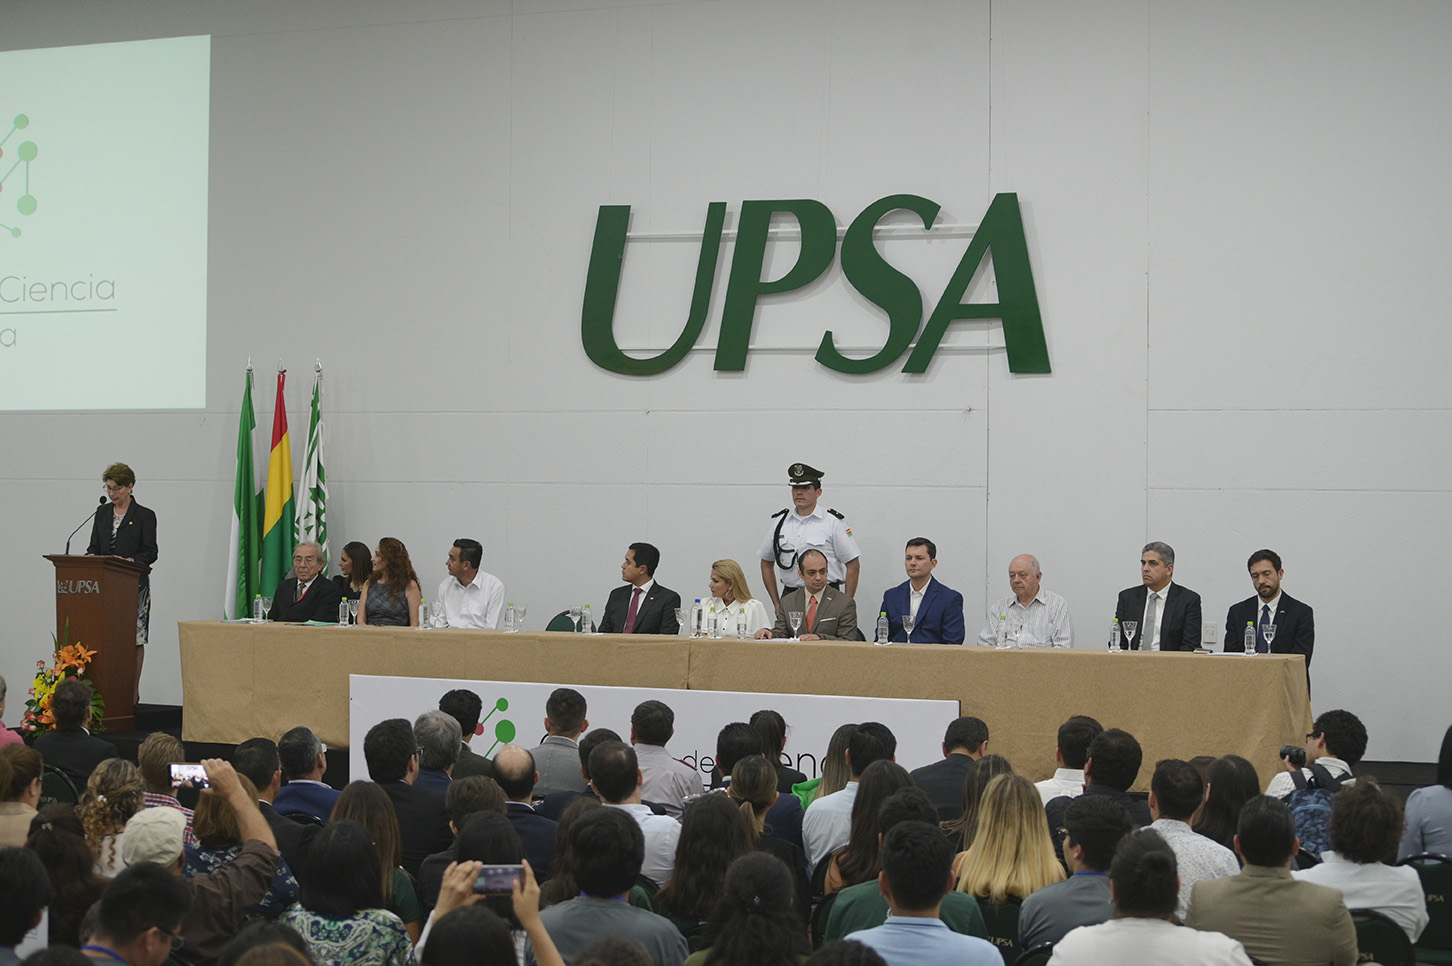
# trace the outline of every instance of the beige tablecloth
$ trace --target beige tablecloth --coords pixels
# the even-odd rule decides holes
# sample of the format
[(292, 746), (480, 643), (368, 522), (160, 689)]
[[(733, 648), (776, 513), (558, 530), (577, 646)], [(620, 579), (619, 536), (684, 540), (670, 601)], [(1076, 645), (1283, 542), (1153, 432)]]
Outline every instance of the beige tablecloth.
[(1302, 657), (1052, 650), (999, 651), (973, 646), (916, 645), (881, 648), (862, 643), (699, 640), (667, 637), (383, 628), (187, 622), (179, 624), (186, 741), (236, 743), (255, 736), (276, 737), (304, 717), (327, 745), (344, 748), (348, 743), (349, 673), (616, 686), (958, 700), (962, 714), (980, 717), (991, 727), (990, 751), (1007, 756), (1019, 771), (1038, 781), (1052, 774), (1057, 727), (1068, 716), (1082, 713), (1135, 734), (1145, 751), (1138, 788), (1146, 788), (1156, 760), (1237, 753), (1254, 763), (1264, 782), (1280, 767), (1277, 752), (1284, 742), (1300, 743), (1312, 720)]

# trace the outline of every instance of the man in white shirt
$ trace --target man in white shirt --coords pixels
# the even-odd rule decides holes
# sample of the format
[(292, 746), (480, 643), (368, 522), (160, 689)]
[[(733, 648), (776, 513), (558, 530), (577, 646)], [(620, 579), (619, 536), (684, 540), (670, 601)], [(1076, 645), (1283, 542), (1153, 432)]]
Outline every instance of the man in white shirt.
[(1176, 912), (1182, 921), (1187, 914), (1192, 887), (1198, 881), (1236, 875), (1240, 872), (1240, 863), (1232, 850), (1192, 830), (1189, 823), (1204, 799), (1204, 783), (1198, 771), (1186, 761), (1166, 758), (1158, 763), (1152, 778), (1149, 805), (1153, 821), (1150, 827), (1158, 831), (1176, 855), (1180, 887)]
[(662, 887), (668, 882), (673, 871), (676, 847), (680, 833), (680, 823), (670, 816), (656, 815), (649, 807), (642, 804), (641, 789), (642, 777), (634, 748), (622, 742), (606, 741), (590, 752), (588, 763), (591, 788), (606, 806), (620, 809), (630, 815), (639, 826), (644, 837), (645, 853), (640, 873)]
[(436, 600), (444, 609), (448, 626), (461, 628), (498, 629), (504, 604), (504, 586), (498, 578), (478, 569), (482, 561), (482, 545), (476, 540), (462, 538), (453, 542), (446, 564), (449, 575), (441, 582)]
[(664, 746), (673, 735), (674, 714), (672, 708), (657, 700), (648, 700), (637, 706), (631, 716), (631, 743), (634, 747), (642, 779), (640, 794), (643, 800), (660, 804), (670, 816), (680, 818), (686, 799), (702, 794), (703, 784), (698, 771), (671, 756)]
[(848, 842), (850, 836), (851, 816), (861, 774), (874, 760), (895, 760), (896, 738), (886, 726), (877, 722), (866, 722), (856, 726), (849, 738), (846, 755), (851, 775), (849, 782), (842, 790), (813, 800), (805, 813), (802, 832), (809, 872), (834, 851)]
[[(1314, 721), (1312, 732), (1306, 736), (1307, 763), (1314, 762), (1324, 766), (1333, 778), (1349, 776), (1364, 754), (1368, 739), (1365, 727), (1353, 713), (1342, 710), (1325, 711)], [(1297, 788), (1292, 774), (1299, 769), (1287, 758), (1282, 760), (1285, 770), (1272, 777), (1266, 789), (1266, 795), (1275, 798), (1284, 798)], [(1301, 768), (1301, 773), (1308, 781), (1312, 775), (1310, 768)]]
[(1052, 778), (1039, 782), (1035, 785), (1045, 805), (1055, 798), (1064, 796), (1075, 798), (1082, 794), (1085, 781), (1084, 768), (1091, 742), (1103, 731), (1102, 725), (1094, 718), (1082, 715), (1075, 715), (1066, 720), (1058, 729), (1056, 755), (1057, 768)]
[(1009, 579), (1012, 593), (992, 603), (987, 611), (985, 622), (978, 638), (979, 645), (991, 646), (996, 643), (1000, 625), (1006, 623), (1008, 631), (1018, 627), (1017, 643), (1024, 646), (1073, 647), (1073, 635), (1067, 603), (1060, 595), (1041, 589), (1042, 572), (1038, 559), (1030, 554), (1021, 554), (1012, 559), (1009, 566)]
[(801, 587), (803, 582), (797, 568), (799, 554), (809, 548), (820, 549), (827, 559), (829, 584), (836, 590), (844, 591), (848, 598), (854, 598), (860, 571), (860, 551), (843, 515), (834, 509), (819, 509), (822, 472), (804, 463), (793, 463), (788, 470), (793, 506), (774, 513), (775, 526), (764, 540), (759, 552), (763, 582), (774, 605), (780, 613), (782, 597), (789, 591)]

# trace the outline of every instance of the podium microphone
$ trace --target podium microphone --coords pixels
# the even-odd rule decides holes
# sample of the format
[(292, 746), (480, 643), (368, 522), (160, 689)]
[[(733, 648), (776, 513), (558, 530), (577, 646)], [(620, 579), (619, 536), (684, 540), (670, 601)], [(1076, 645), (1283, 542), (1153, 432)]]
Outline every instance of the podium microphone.
[[(70, 543), (73, 538), (85, 524), (88, 521), (94, 518), (94, 512), (76, 528), (68, 538), (65, 549), (65, 554), (69, 556), (70, 550)], [(107, 497), (99, 497), (98, 507), (107, 503)]]

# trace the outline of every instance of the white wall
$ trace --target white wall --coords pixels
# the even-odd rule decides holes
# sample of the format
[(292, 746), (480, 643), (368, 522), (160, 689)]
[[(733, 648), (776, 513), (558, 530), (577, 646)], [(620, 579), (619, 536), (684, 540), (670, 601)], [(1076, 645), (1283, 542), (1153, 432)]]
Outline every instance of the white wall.
[[(760, 2), (260, 2), (206, 6), (156, 0), (5, 5), (0, 47), (14, 48), (205, 33), (213, 35), (208, 409), (185, 413), (0, 414), (0, 495), (11, 516), (0, 571), (0, 669), (10, 680), (13, 723), (33, 660), (44, 655), (53, 611), (45, 561), (98, 494), (100, 467), (123, 458), (138, 470), (137, 499), (160, 510), (161, 544), (144, 699), (180, 700), (175, 623), (220, 611), (241, 372), (249, 355), (259, 367), (258, 424), (270, 427), (273, 362), (290, 367), (290, 413), (299, 464), (311, 361), (324, 360), (334, 540), (401, 537), (430, 586), (453, 537), (471, 534), (536, 626), (569, 601), (604, 602), (627, 542), (647, 538), (663, 548), (662, 582), (687, 594), (703, 591), (711, 559), (752, 560), (771, 513), (786, 504), (785, 465), (801, 459), (827, 470), (825, 502), (846, 512), (863, 549), (863, 610), (901, 576), (901, 544), (919, 532), (938, 541), (941, 578), (964, 591), (972, 615), (1006, 590), (1005, 563), (1018, 551), (1038, 553), (1050, 587), (1069, 597), (1083, 645), (1097, 645), (1145, 539), (1165, 539), (1179, 551), (1178, 579), (1203, 594), (1209, 620), (1250, 592), (1244, 558), (1266, 544), (1286, 557), (1286, 590), (1316, 606), (1315, 708), (1351, 707), (1369, 722), (1372, 758), (1431, 760), (1445, 724), (1439, 590), (1450, 574), (1424, 538), (1448, 527), (1448, 295), (1438, 270), (1448, 254), (1452, 6), (1310, 3)], [(1019, 192), (1054, 373), (1010, 376), (997, 325), (958, 323), (926, 375), (839, 376), (811, 359), (824, 328), (866, 349), (886, 328), (839, 274), (760, 307), (745, 373), (710, 370), (731, 245), (724, 248), (707, 331), (684, 364), (648, 380), (605, 373), (586, 360), (578, 338), (583, 278), (599, 204), (632, 204), (634, 232), (700, 231), (708, 202), (780, 198), (819, 198), (844, 224), (878, 196), (911, 191), (943, 204), (943, 224), (975, 224), (996, 191)], [(676, 337), (688, 308), (696, 242), (638, 241), (629, 246), (616, 329), (622, 345), (660, 349)], [(890, 257), (918, 280), (930, 311), (967, 241), (887, 241)], [(796, 255), (789, 239), (771, 249), (777, 275)]]

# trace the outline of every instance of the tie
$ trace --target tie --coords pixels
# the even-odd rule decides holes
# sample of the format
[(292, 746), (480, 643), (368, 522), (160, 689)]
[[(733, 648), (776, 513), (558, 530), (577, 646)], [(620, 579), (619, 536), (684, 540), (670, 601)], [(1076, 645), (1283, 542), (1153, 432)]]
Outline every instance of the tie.
[(1144, 625), (1141, 636), (1142, 649), (1150, 650), (1154, 638), (1158, 601), (1158, 593), (1150, 593), (1144, 619)]
[(1271, 621), (1268, 605), (1263, 604), (1259, 624), (1257, 630), (1257, 644), (1256, 649), (1258, 653), (1269, 653), (1270, 649), (1270, 645), (1265, 641), (1264, 629)]
[(304, 584), (299, 584), (296, 595), (295, 602), (299, 602), (305, 595), (308, 585)]
[(814, 596), (810, 601), (806, 616), (806, 625), (808, 632), (812, 632), (814, 628), (815, 619), (817, 607), (817, 600)]
[(642, 592), (638, 587), (633, 590), (632, 598), (624, 627), (624, 633), (628, 634), (633, 632), (639, 609), (640, 596)]

